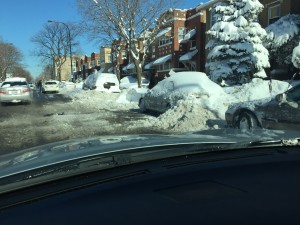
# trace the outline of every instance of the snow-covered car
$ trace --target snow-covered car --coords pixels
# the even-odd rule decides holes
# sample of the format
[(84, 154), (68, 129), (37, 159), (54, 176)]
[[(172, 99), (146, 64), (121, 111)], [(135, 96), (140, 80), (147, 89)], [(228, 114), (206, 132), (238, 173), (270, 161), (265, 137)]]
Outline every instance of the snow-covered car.
[(179, 100), (186, 99), (192, 100), (199, 99), (207, 99), (214, 95), (219, 96), (225, 95), (223, 89), (217, 84), (213, 82), (209, 79), (205, 73), (199, 72), (178, 72), (167, 78), (161, 81), (153, 88), (147, 92), (144, 96), (139, 99), (139, 107), (142, 112), (151, 111), (163, 113), (175, 105)]
[(59, 81), (55, 80), (47, 80), (49, 81), (45, 81), (42, 86), (42, 93), (54, 92), (57, 93), (59, 92)]
[(7, 103), (17, 103), (22, 102), (27, 103), (31, 103), (33, 96), (32, 92), (25, 78), (13, 77), (15, 78), (10, 78), (5, 80), (2, 84), (0, 88), (0, 101), (3, 106)]
[(300, 130), (300, 85), (298, 85), (281, 94), (279, 94), (274, 97), (253, 101), (243, 102), (239, 103), (235, 103), (229, 106), (225, 114), (225, 118), (228, 125), (231, 127), (243, 129), (250, 129), (261, 128), (281, 130)]
[[(138, 86), (137, 81), (138, 83), (137, 78), (130, 76), (125, 76), (127, 77), (123, 77), (120, 81), (120, 88), (121, 90), (124, 89), (137, 88)], [(141, 85), (143, 88), (147, 88), (149, 85), (149, 80), (143, 77), (142, 76)]]
[(83, 83), (83, 89), (87, 90), (87, 89), (105, 92), (114, 93), (119, 93), (120, 91), (119, 85), (119, 81), (116, 75), (115, 74), (107, 73), (103, 73), (97, 72), (99, 73), (89, 75), (85, 81)]

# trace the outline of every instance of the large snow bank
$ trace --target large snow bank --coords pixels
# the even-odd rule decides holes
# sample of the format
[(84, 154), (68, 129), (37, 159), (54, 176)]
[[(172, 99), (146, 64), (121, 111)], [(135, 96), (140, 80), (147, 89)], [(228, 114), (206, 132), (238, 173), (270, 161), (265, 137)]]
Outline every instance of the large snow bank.
[[(236, 102), (241, 102), (266, 98), (276, 95), (285, 91), (290, 87), (288, 82), (274, 80), (270, 81), (259, 79), (253, 79), (252, 82), (240, 86), (226, 87), (222, 88), (208, 79), (203, 78), (201, 85), (206, 92), (211, 97), (192, 100), (181, 100), (173, 107), (163, 114), (158, 117), (147, 115), (142, 119), (134, 122), (127, 128), (140, 128), (147, 127), (162, 132), (176, 133), (209, 129), (214, 129), (221, 128), (225, 126), (224, 116), (229, 104)], [(120, 93), (111, 94), (92, 91), (85, 91), (81, 89), (75, 89), (64, 93), (73, 99), (72, 104), (83, 104), (90, 107), (94, 106), (95, 110), (106, 109), (110, 111), (133, 110), (138, 110), (138, 99), (147, 92), (147, 89), (141, 88), (124, 90)], [(171, 78), (177, 82), (176, 75)], [(160, 91), (166, 91), (162, 89)]]

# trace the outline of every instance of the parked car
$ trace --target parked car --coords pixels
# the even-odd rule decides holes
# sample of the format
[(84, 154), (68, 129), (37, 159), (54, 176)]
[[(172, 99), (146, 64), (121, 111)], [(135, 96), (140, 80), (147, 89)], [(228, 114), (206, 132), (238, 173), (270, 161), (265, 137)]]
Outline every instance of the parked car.
[(213, 95), (223, 95), (225, 94), (221, 87), (217, 84), (213, 82), (209, 79), (205, 73), (199, 72), (178, 72), (167, 78), (161, 81), (153, 88), (147, 92), (144, 96), (139, 99), (139, 107), (142, 112), (148, 111), (152, 111), (160, 113), (163, 113), (176, 104), (178, 100), (191, 98), (192, 99), (203, 98), (207, 98)]
[(73, 82), (67, 81), (64, 81), (60, 82), (59, 86), (60, 88), (64, 88), (71, 89), (76, 88), (76, 84)]
[(0, 88), (0, 101), (3, 106), (7, 103), (17, 103), (22, 102), (31, 104), (33, 98), (33, 94), (25, 78), (13, 77), (15, 78), (10, 78), (5, 80), (2, 84)]
[(116, 93), (120, 92), (119, 83), (119, 81), (116, 75), (115, 74), (107, 73), (101, 73), (100, 72), (93, 74), (89, 75), (83, 83), (83, 89), (88, 90), (86, 89), (100, 91), (104, 92), (115, 93)]
[(287, 130), (300, 130), (300, 85), (298, 85), (281, 94), (279, 94), (274, 97), (260, 100), (239, 103), (231, 104), (225, 114), (225, 117), (228, 125), (235, 128), (246, 129), (264, 128), (268, 129)]
[(42, 93), (54, 92), (57, 93), (59, 92), (59, 81), (55, 80), (51, 80), (44, 82), (44, 83), (42, 87)]
[(35, 90), (36, 88), (35, 84), (34, 84), (31, 82), (28, 83), (28, 84), (31, 90)]
[[(123, 77), (120, 81), (120, 88), (121, 90), (124, 89), (137, 88), (138, 87), (138, 83), (137, 78), (130, 76), (125, 76), (127, 77)], [(147, 88), (148, 88), (149, 84), (149, 80), (143, 77), (142, 76), (141, 85), (142, 87)]]

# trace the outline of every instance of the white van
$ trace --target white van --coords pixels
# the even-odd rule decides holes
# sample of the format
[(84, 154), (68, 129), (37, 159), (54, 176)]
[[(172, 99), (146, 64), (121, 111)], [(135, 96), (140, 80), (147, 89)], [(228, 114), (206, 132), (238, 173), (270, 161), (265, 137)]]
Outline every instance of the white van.
[(105, 92), (112, 93), (119, 93), (120, 91), (119, 85), (119, 81), (116, 75), (115, 74), (107, 73), (103, 73), (97, 72), (99, 73), (89, 75), (89, 77), (84, 81), (83, 85), (83, 89), (87, 89)]

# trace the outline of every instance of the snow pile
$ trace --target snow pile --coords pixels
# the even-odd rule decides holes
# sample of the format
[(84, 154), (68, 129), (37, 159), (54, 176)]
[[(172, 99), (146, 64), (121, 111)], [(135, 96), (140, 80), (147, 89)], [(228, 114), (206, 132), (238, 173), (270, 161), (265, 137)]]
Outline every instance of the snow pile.
[[(72, 98), (73, 105), (74, 104), (80, 104), (88, 106), (86, 107), (91, 107), (104, 109), (119, 110), (127, 110), (131, 108), (138, 108), (137, 104), (136, 103), (138, 96), (137, 91), (136, 93), (131, 95), (127, 95), (128, 92), (124, 92), (122, 94), (118, 93), (111, 93), (101, 92), (94, 90), (73, 89), (73, 90), (64, 93), (66, 96)], [(121, 104), (120, 105), (121, 99), (123, 104)], [(135, 92), (133, 89), (130, 89), (134, 91), (131, 92)], [(126, 97), (129, 96), (131, 97)]]
[[(182, 100), (178, 102), (177, 106), (175, 106), (163, 114), (159, 116), (156, 120), (153, 121), (153, 126), (160, 129), (168, 131), (172, 133), (177, 132), (186, 132), (191, 131), (204, 130), (208, 129), (214, 125), (213, 120), (218, 120), (217, 116), (213, 114), (210, 110), (205, 109), (201, 104), (195, 104), (195, 102), (185, 101)], [(213, 127), (218, 128), (218, 125)]]
[(122, 92), (119, 96), (117, 100), (118, 103), (137, 103), (139, 102), (139, 99), (147, 93), (149, 89), (145, 88), (132, 88), (130, 89), (126, 89), (122, 90)]
[(234, 102), (240, 102), (256, 100), (264, 98), (272, 97), (287, 90), (289, 86), (288, 82), (281, 81), (275, 80), (268, 81), (257, 78), (255, 79), (254, 79), (249, 83), (238, 86), (228, 87), (224, 88), (224, 90), (228, 95), (232, 96), (233, 103)]
[[(95, 120), (95, 124), (97, 123), (108, 131), (112, 131), (116, 129), (121, 132), (127, 132), (131, 130), (138, 130), (142, 133), (144, 128), (156, 132), (179, 133), (184, 132), (211, 129), (217, 129), (225, 126), (225, 113), (229, 105), (236, 102), (244, 102), (272, 97), (287, 90), (290, 86), (287, 82), (272, 80), (271, 82), (257, 78), (246, 84), (229, 87), (221, 87), (208, 79), (206, 75), (199, 76), (199, 72), (191, 72), (195, 75), (198, 74), (197, 79), (201, 80), (199, 84), (202, 94), (199, 98), (187, 98), (179, 101), (167, 111), (158, 117), (146, 114), (140, 114), (137, 119), (124, 121), (116, 115), (117, 117), (111, 118), (111, 112), (137, 112), (139, 98), (147, 93), (147, 89), (140, 88), (124, 90), (119, 94), (115, 94), (103, 93), (95, 91), (85, 91), (81, 89), (74, 89), (64, 93), (73, 99), (71, 103), (78, 107), (85, 107), (91, 110), (89, 116), (98, 118), (97, 112), (102, 114), (101, 119), (110, 118), (100, 123), (99, 119)], [(166, 85), (168, 79), (172, 80), (175, 87), (181, 82), (189, 82), (189, 79), (196, 79), (190, 73), (182, 72), (174, 75), (160, 82), (162, 85), (158, 85), (150, 91), (165, 93), (169, 95), (174, 95)], [(65, 129), (69, 128), (70, 124), (61, 122)], [(68, 115), (74, 116), (73, 121), (79, 115)], [(194, 86), (190, 86), (190, 91), (194, 89)], [(59, 116), (55, 116), (54, 119), (59, 119)]]

